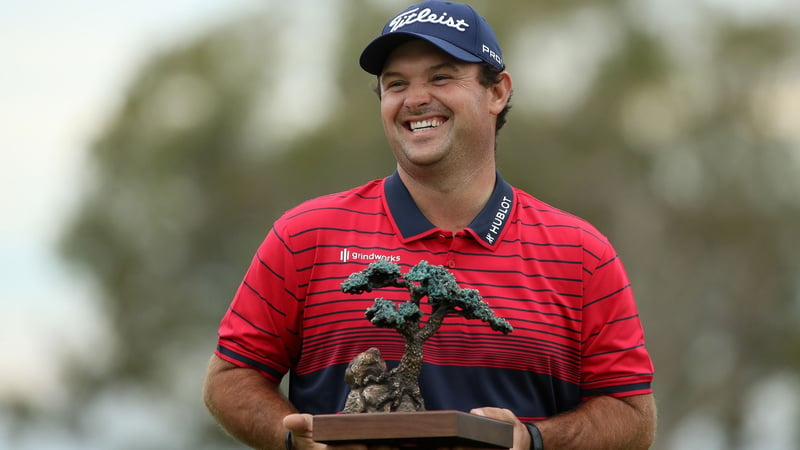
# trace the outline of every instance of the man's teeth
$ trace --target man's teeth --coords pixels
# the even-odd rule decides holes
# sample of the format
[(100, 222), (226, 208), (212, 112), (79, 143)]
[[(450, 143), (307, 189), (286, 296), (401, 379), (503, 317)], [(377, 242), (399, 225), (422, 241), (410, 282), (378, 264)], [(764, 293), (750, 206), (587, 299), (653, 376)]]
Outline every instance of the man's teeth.
[(416, 131), (422, 129), (435, 128), (442, 124), (441, 120), (437, 119), (429, 119), (431, 120), (426, 120), (411, 122), (410, 127), (412, 131)]

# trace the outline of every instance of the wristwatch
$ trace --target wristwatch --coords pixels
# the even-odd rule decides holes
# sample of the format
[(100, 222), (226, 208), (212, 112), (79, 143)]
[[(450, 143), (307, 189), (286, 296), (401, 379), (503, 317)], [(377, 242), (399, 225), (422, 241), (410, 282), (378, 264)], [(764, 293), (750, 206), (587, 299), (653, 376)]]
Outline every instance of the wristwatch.
[(543, 439), (540, 431), (536, 425), (532, 423), (526, 423), (525, 425), (528, 430), (531, 439), (530, 450), (544, 450)]
[(290, 430), (285, 433), (284, 443), (285, 447), (286, 450), (293, 450), (293, 440), (292, 431)]

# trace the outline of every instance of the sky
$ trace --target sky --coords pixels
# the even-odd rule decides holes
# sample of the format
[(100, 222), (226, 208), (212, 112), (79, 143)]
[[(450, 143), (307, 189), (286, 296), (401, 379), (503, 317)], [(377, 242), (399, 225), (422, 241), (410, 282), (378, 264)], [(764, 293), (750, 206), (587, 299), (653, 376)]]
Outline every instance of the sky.
[(89, 352), (90, 343), (103, 342), (106, 325), (95, 304), (93, 286), (84, 276), (65, 266), (57, 253), (56, 244), (79, 201), (86, 177), (88, 149), (122, 99), (127, 85), (151, 54), (197, 35), (230, 17), (265, 7), (262, 0), (172, 0), (168, 1), (38, 0), (4, 2), (0, 16), (0, 189), (0, 206), (3, 212), (0, 222), (0, 342), (4, 347), (0, 371), (0, 402), (22, 397), (49, 403), (59, 396), (58, 357), (71, 353), (87, 360), (97, 358), (96, 347)]

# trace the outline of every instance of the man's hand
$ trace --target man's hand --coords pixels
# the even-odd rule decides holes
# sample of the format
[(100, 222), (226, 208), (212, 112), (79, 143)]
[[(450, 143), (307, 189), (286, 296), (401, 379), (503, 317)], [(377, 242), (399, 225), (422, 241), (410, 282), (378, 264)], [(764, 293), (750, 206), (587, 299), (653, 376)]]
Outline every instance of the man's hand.
[(310, 450), (314, 449), (323, 450), (327, 446), (315, 442), (312, 437), (313, 431), (313, 415), (297, 413), (288, 415), (283, 418), (283, 424), (285, 428), (291, 432), (291, 448), (295, 450)]
[(367, 445), (359, 445), (355, 444), (351, 445), (329, 446), (325, 444), (319, 443), (313, 440), (313, 416), (309, 414), (296, 413), (285, 416), (283, 420), (283, 426), (292, 433), (292, 450), (368, 450)]
[(511, 450), (530, 450), (530, 435), (527, 429), (512, 411), (507, 409), (492, 407), (476, 408), (471, 410), (470, 413), (473, 414), (511, 423), (513, 426), (513, 446)]

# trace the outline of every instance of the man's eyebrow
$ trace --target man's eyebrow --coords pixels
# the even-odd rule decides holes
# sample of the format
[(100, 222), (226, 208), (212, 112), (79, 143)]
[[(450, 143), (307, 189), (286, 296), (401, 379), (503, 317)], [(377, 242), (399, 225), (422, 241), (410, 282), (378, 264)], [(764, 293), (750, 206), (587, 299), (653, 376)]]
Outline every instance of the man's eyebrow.
[(438, 70), (447, 69), (457, 71), (459, 67), (455, 64), (451, 62), (445, 62), (431, 67), (428, 71), (431, 72), (440, 71)]
[[(442, 70), (446, 69), (454, 71), (458, 71), (458, 67), (455, 63), (449, 62), (446, 62), (429, 67), (427, 70), (428, 73)], [(381, 80), (385, 77), (401, 77), (404, 75), (398, 71), (388, 71), (384, 72), (380, 75)]]
[(379, 78), (381, 79), (389, 77), (401, 77), (402, 75), (401, 73), (396, 71), (392, 72), (391, 71), (389, 72), (385, 72), (381, 73)]

